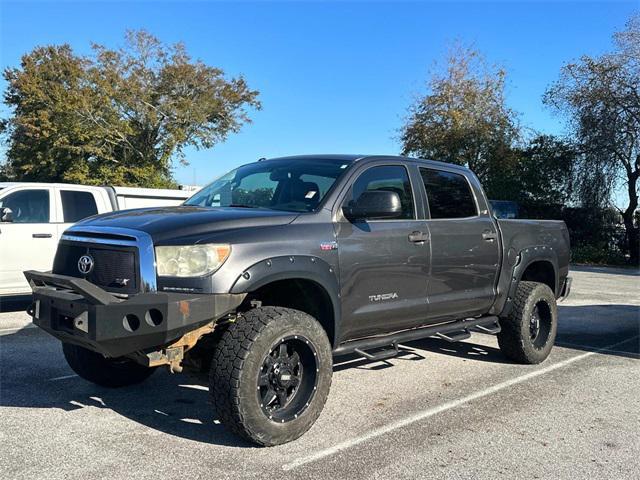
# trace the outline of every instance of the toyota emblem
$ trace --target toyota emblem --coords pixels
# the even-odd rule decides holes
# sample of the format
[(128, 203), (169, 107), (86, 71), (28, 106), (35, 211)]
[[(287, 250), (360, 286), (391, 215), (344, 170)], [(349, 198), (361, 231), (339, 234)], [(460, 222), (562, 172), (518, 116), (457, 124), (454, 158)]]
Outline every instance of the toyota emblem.
[(94, 259), (89, 255), (84, 255), (79, 258), (78, 263), (78, 269), (83, 275), (87, 275), (93, 270), (94, 264)]

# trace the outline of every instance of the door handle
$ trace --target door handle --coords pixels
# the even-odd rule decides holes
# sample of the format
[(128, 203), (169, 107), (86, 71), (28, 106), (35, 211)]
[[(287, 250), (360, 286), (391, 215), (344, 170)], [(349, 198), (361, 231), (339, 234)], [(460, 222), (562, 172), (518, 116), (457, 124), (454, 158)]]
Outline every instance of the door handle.
[(32, 238), (52, 238), (52, 234), (46, 233), (34, 233), (33, 235), (32, 233)]
[(483, 240), (490, 242), (492, 242), (496, 240), (497, 238), (497, 232), (485, 231), (482, 235)]
[(422, 243), (428, 240), (429, 238), (429, 234), (424, 232), (416, 231), (414, 231), (408, 235), (408, 239), (410, 242), (417, 243)]

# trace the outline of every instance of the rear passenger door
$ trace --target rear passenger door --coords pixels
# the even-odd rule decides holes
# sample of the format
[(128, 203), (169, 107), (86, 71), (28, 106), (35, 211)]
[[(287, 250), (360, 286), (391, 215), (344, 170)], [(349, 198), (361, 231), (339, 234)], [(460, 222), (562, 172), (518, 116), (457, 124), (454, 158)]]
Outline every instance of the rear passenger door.
[(61, 221), (58, 225), (56, 242), (58, 242), (64, 231), (74, 224), (84, 219), (97, 214), (107, 212), (112, 210), (108, 198), (101, 189), (94, 187), (67, 185), (56, 187), (56, 192), (58, 208), (58, 217)]
[(59, 203), (60, 207), (59, 216), (61, 223), (59, 226), (59, 236), (72, 225), (90, 216), (110, 210), (104, 205), (105, 199), (94, 188), (68, 185), (70, 186), (61, 186), (57, 188), (57, 193), (59, 197)]
[(458, 171), (445, 169), (420, 167), (420, 175), (427, 195), (429, 218), (428, 222), (431, 241), (431, 272), (428, 289), (430, 320), (447, 319), (486, 313), (494, 301), (494, 290), (500, 257), (500, 248), (497, 229), (481, 192), (474, 190), (467, 177)]

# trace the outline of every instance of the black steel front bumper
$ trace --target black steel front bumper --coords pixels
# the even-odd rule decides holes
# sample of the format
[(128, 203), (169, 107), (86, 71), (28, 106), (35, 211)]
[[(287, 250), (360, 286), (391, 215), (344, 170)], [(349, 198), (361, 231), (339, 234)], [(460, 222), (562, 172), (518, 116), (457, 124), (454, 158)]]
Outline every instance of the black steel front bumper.
[(36, 325), (64, 342), (73, 343), (98, 352), (108, 357), (118, 357), (138, 352), (157, 350), (172, 343), (187, 333), (233, 311), (244, 300), (245, 294), (207, 294), (141, 293), (125, 299), (116, 297), (83, 279), (56, 274), (26, 271), (25, 275), (33, 290), (33, 303), (28, 311)]

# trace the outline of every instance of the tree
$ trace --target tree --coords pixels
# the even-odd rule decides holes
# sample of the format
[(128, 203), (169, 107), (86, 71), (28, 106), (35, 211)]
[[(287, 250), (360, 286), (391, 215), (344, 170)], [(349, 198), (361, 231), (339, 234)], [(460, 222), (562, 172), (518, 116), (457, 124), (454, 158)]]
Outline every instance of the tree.
[(518, 185), (519, 195), (518, 200), (524, 204), (553, 205), (566, 205), (573, 196), (573, 170), (579, 155), (575, 145), (563, 139), (550, 135), (539, 134), (527, 142), (525, 147), (517, 149), (518, 163), (517, 174), (514, 179), (514, 183)]
[(473, 170), (490, 189), (492, 181), (504, 186), (509, 183), (502, 181), (497, 176), (513, 172), (515, 159), (511, 153), (511, 148), (520, 136), (516, 115), (505, 103), (505, 82), (506, 72), (501, 68), (488, 65), (483, 57), (477, 50), (457, 45), (448, 54), (445, 68), (434, 70), (428, 83), (428, 93), (416, 101), (409, 109), (409, 117), (401, 130), (402, 153), (463, 165)]
[(582, 56), (579, 61), (565, 65), (562, 69), (558, 81), (549, 88), (545, 95), (545, 102), (566, 116), (568, 124), (582, 153), (576, 172), (576, 188), (584, 206), (603, 207), (613, 204), (613, 196), (620, 186), (625, 188), (627, 200), (625, 205), (620, 211), (624, 221), (627, 243), (632, 263), (637, 265), (640, 259), (640, 243), (637, 219), (638, 197), (638, 179), (640, 175), (640, 15), (635, 15), (628, 22), (624, 30), (614, 35), (614, 51), (597, 57)]
[(114, 50), (101, 45), (92, 45), (93, 55), (77, 56), (68, 45), (38, 47), (23, 57), (20, 68), (6, 68), (4, 75), (8, 85), (3, 99), (12, 110), (12, 116), (1, 123), (8, 142), (7, 163), (4, 167), (4, 175), (23, 180), (64, 181), (77, 183), (164, 186), (172, 183), (171, 170), (176, 160), (186, 165), (185, 147), (212, 148), (250, 121), (247, 110), (260, 108), (257, 91), (250, 89), (242, 77), (226, 79), (222, 70), (191, 59), (182, 44), (167, 46), (145, 31), (127, 32), (124, 48)]

